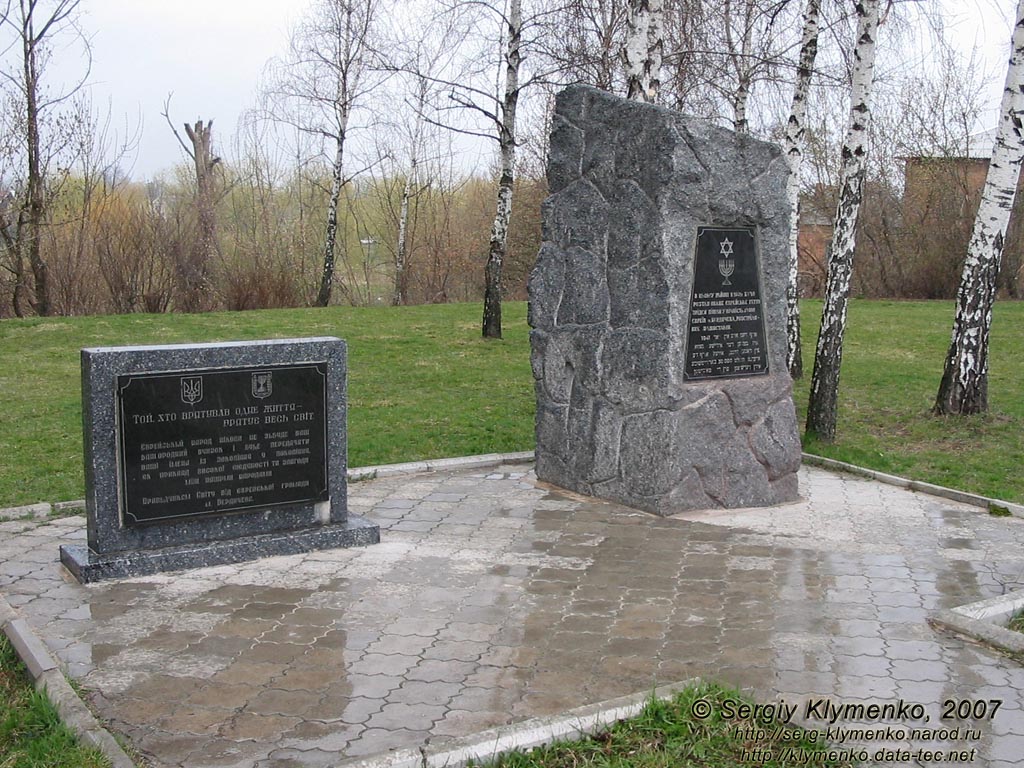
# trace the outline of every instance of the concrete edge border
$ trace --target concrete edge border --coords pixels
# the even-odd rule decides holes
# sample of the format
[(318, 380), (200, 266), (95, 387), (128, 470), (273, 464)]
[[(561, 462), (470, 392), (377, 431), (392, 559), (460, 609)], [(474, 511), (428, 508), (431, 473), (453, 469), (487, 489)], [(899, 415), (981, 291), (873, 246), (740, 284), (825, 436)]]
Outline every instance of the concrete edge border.
[(111, 763), (112, 768), (136, 768), (134, 763), (106, 728), (97, 720), (65, 677), (61, 666), (26, 622), (20, 618), (4, 597), (0, 594), (0, 626), (10, 641), (19, 657), (26, 666), (37, 690), (45, 692), (57, 710), (63, 723), (69, 727), (83, 743), (94, 747), (101, 751)]
[[(350, 483), (381, 477), (389, 477), (448, 469), (460, 469), (483, 468), (505, 464), (518, 464), (534, 462), (534, 451), (486, 454), (462, 457), (445, 458), (403, 463), (352, 468), (347, 469), (347, 478)], [(0, 508), (0, 520), (12, 520), (30, 516), (35, 519), (43, 519), (53, 512), (76, 510), (85, 511), (85, 500), (73, 500), (50, 504), (45, 502), (7, 508)]]
[(911, 479), (904, 478), (840, 461), (803, 452), (802, 456), (804, 463), (826, 469), (856, 475), (912, 491), (916, 491), (986, 509), (996, 506), (1007, 509), (1012, 516), (1024, 519), (1024, 505), (1008, 502)]
[(974, 638), (1009, 653), (1024, 654), (1024, 633), (1009, 630), (1006, 625), (1016, 613), (1024, 608), (1024, 591), (1016, 591), (995, 597), (932, 613), (927, 617), (931, 624)]
[[(837, 460), (802, 452), (802, 461), (809, 465), (862, 477), (904, 489), (916, 491), (986, 509), (996, 506), (1007, 509), (1012, 516), (1024, 519), (1024, 505), (1004, 501), (873, 470)], [(448, 469), (484, 468), (504, 464), (530, 463), (535, 460), (535, 451), (498, 453), (351, 468), (346, 471), (350, 483), (382, 477), (389, 477)], [(40, 503), (0, 509), (0, 520), (9, 520), (30, 516), (37, 519), (44, 518), (52, 512), (86, 508), (84, 499), (52, 503)]]
[(449, 739), (417, 749), (404, 749), (381, 755), (342, 761), (338, 768), (462, 768), (470, 761), (488, 761), (514, 749), (527, 750), (547, 744), (569, 741), (594, 734), (618, 721), (635, 717), (652, 698), (663, 700), (671, 698), (684, 689), (700, 682), (699, 677), (685, 681), (656, 687), (652, 691), (625, 696), (573, 709), (560, 715), (530, 719), (517, 723), (486, 730), (470, 736)]
[(521, 452), (485, 454), (461, 457), (433, 459), (411, 462), (353, 468), (348, 468), (348, 481), (353, 482), (381, 477), (388, 477), (441, 470), (483, 468), (507, 464), (528, 463), (534, 461), (534, 450)]

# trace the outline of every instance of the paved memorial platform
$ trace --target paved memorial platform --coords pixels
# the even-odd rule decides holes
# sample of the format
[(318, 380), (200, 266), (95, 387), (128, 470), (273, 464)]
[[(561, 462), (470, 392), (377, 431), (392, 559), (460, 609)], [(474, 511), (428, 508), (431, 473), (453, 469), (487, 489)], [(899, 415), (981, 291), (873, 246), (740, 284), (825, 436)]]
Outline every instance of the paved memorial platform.
[(928, 626), (927, 613), (1024, 587), (1024, 519), (991, 517), (979, 508), (815, 468), (801, 469), (802, 501), (787, 506), (660, 517), (538, 486), (529, 464), (453, 470), (358, 481), (349, 485), (349, 509), (380, 524), (382, 544), (370, 548), (323, 551), (82, 586), (67, 577), (58, 561), (58, 545), (85, 540), (85, 518), (0, 521), (0, 592), (61, 660), (103, 718), (154, 766), (320, 766), (458, 736), (703, 675), (748, 689), (758, 698), (800, 704), (825, 697), (835, 704), (902, 701), (924, 706), (932, 722), (903, 725), (934, 728), (940, 721), (943, 700), (1001, 700), (995, 719), (968, 723), (980, 732), (972, 765), (1006, 768), (1024, 756), (1024, 667), (990, 649)]

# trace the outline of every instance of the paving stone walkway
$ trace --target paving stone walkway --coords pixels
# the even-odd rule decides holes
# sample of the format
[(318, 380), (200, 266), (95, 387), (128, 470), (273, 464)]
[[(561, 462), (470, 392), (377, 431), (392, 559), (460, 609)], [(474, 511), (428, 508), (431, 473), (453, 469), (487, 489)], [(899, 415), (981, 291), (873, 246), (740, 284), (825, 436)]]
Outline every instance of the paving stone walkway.
[(747, 689), (759, 698), (800, 704), (825, 697), (835, 704), (905, 701), (924, 705), (931, 722), (902, 722), (908, 728), (966, 724), (939, 720), (944, 700), (1001, 700), (995, 719), (966, 722), (981, 733), (962, 747), (977, 750), (969, 764), (999, 768), (1024, 764), (1024, 667), (994, 651), (928, 626), (927, 613), (1024, 587), (1024, 519), (990, 517), (977, 508), (811, 467), (801, 471), (802, 502), (778, 508), (712, 513), (665, 519), (539, 486), (526, 465), (390, 477), (350, 485), (350, 509), (380, 522), (383, 542), (375, 547), (308, 554), (81, 587), (67, 578), (58, 564), (58, 544), (85, 538), (84, 518), (0, 522), (0, 590), (82, 684), (96, 710), (154, 766), (334, 766), (343, 760), (441, 740), (702, 675)]

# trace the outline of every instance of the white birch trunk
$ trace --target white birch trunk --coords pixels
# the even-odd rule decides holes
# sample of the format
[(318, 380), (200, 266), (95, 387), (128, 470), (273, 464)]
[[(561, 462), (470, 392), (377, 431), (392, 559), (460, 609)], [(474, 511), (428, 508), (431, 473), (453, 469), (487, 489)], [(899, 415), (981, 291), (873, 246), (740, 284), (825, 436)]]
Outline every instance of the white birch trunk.
[(418, 180), (418, 168), (424, 130), (424, 114), (428, 92), (428, 81), (424, 78), (419, 78), (416, 96), (416, 118), (410, 144), (410, 166), (403, 188), (400, 205), (397, 240), (395, 254), (395, 273), (392, 303), (396, 307), (405, 304), (407, 299), (407, 277), (406, 272), (407, 264), (409, 207), (414, 188)]
[(405, 303), (405, 280), (407, 237), (409, 202), (411, 196), (414, 176), (416, 172), (415, 158), (404, 185), (400, 205), (397, 241), (395, 255), (395, 280), (392, 304), (399, 307)]
[(328, 204), (321, 279), (316, 305), (323, 307), (328, 306), (331, 298), (335, 268), (335, 257), (337, 222), (337, 214), (343, 180), (344, 138), (344, 131), (336, 137), (336, 151), (335, 158), (332, 168), (332, 184)]
[(800, 205), (799, 201), (800, 183), (807, 102), (818, 45), (820, 0), (807, 0), (804, 14), (802, 42), (790, 114), (784, 140), (784, 147), (789, 168), (789, 176), (787, 182), (787, 199), (791, 216), (789, 240), (789, 268), (787, 286), (787, 363), (791, 376), (795, 379), (802, 377), (802, 348), (800, 332), (800, 316), (798, 282), (799, 251), (798, 244)]
[(727, 45), (737, 77), (737, 87), (732, 99), (734, 114), (734, 132), (744, 134), (750, 132), (747, 117), (747, 109), (750, 97), (752, 82), (752, 66), (750, 58), (753, 30), (754, 0), (745, 0), (743, 15), (743, 33), (739, 51), (737, 52), (732, 33), (732, 9), (730, 0), (724, 0), (725, 29)]
[(664, 0), (629, 0), (626, 37), (623, 49), (623, 58), (627, 81), (627, 98), (652, 103), (656, 100), (659, 87), (664, 43)]
[(873, 79), (880, 0), (859, 0), (856, 4), (858, 27), (853, 69), (848, 132), (842, 151), (841, 183), (834, 224), (834, 231), (828, 264), (826, 293), (823, 308), (821, 327), (817, 343), (808, 410), (807, 432), (829, 443), (835, 439), (839, 382), (855, 244), (856, 228), (865, 177), (867, 140), (871, 117), (870, 105)]
[(1022, 124), (1024, 111), (1024, 0), (1019, 0), (1012, 40), (1012, 52), (1007, 71), (996, 138), (958, 290), (956, 311), (950, 344), (934, 409), (937, 414), (973, 414), (987, 411), (988, 349), (997, 279), (1008, 225), (1021, 168), (1024, 139)]
[(498, 189), (496, 211), (492, 226), (488, 258), (485, 268), (485, 289), (482, 325), (482, 335), (486, 338), (501, 338), (501, 277), (503, 261), (507, 248), (507, 237), (512, 205), (516, 140), (516, 116), (519, 94), (519, 69), (521, 62), (521, 37), (522, 29), (521, 0), (510, 0), (507, 20), (508, 26), (508, 40), (505, 59), (506, 63), (505, 84), (501, 110), (502, 120), (499, 129), (499, 143), (501, 159), (501, 172)]

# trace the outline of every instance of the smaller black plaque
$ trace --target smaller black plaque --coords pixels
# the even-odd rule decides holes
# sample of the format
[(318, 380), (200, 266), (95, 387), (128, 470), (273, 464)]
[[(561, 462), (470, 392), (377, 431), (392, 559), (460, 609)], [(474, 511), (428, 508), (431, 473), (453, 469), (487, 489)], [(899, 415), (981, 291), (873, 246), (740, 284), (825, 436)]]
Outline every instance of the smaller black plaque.
[(131, 526), (183, 518), (205, 517), (248, 509), (327, 500), (329, 496), (326, 441), (326, 362), (293, 365), (121, 375), (117, 377), (119, 461), (123, 525)]
[(764, 326), (757, 245), (753, 228), (740, 228), (699, 227), (695, 251), (693, 287), (691, 297), (684, 374), (686, 380), (764, 375), (768, 373), (768, 353)]

